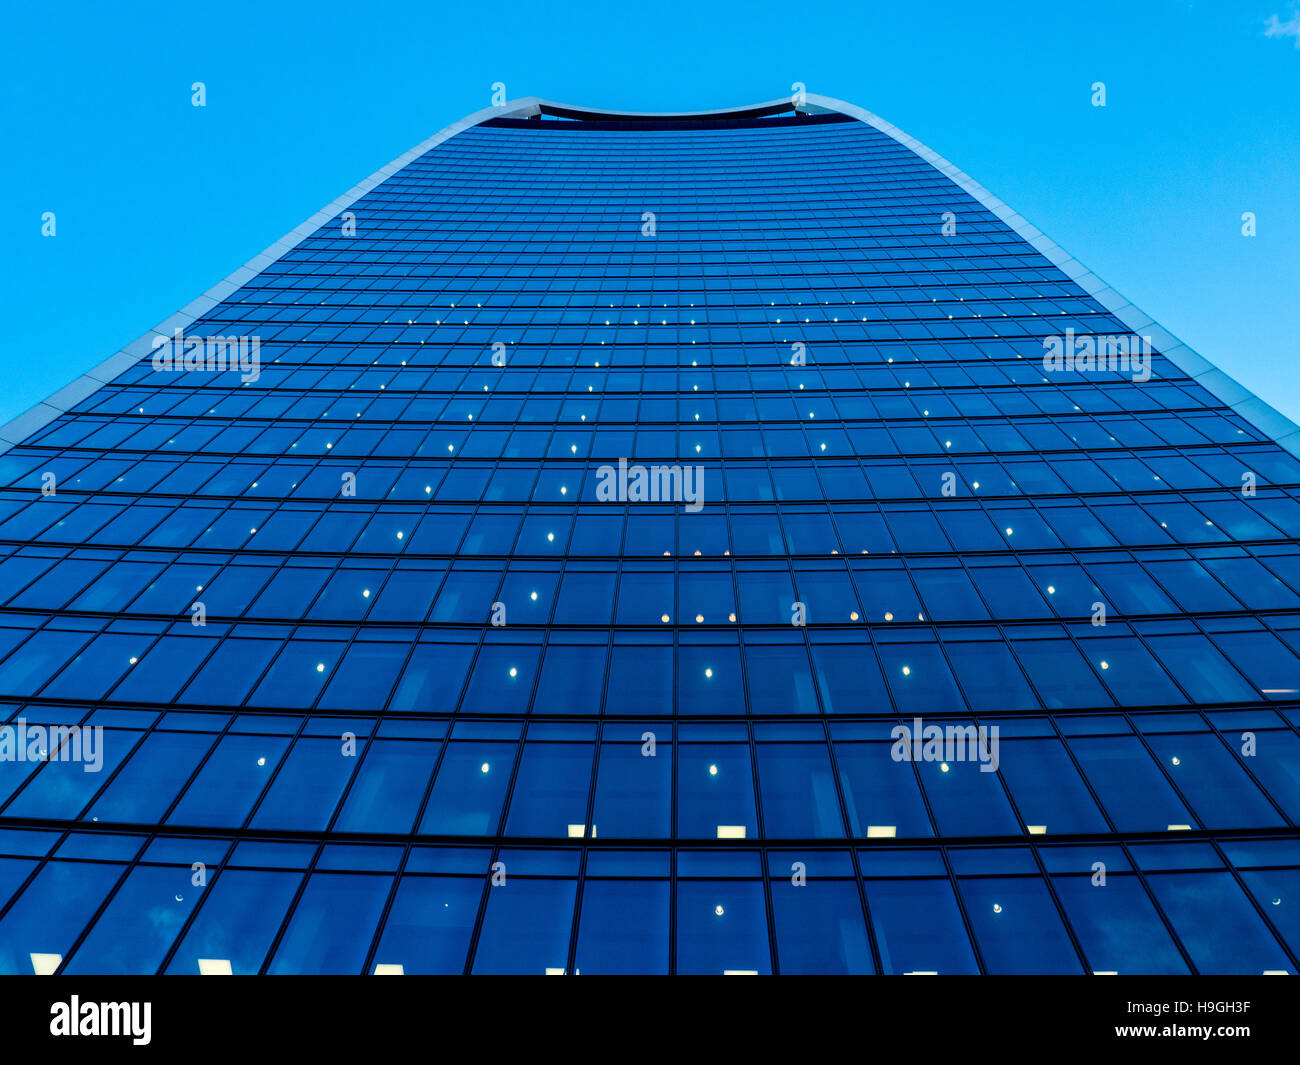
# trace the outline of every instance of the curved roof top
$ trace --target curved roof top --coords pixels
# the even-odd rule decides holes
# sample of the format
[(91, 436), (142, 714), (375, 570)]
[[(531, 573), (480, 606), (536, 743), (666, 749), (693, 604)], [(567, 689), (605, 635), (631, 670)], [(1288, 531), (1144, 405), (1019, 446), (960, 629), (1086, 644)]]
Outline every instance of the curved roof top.
[(0, 454), (12, 447), (152, 352), (152, 339), (188, 326), (390, 176), (437, 145), (470, 128), (496, 118), (540, 118), (544, 115), (577, 120), (622, 121), (698, 121), (710, 119), (753, 119), (789, 113), (819, 114), (836, 113), (864, 122), (924, 159), (1003, 221), (1137, 335), (1150, 337), (1153, 347), (1229, 407), (1294, 454), (1300, 457), (1300, 427), (1205, 359), (1147, 315), (997, 197), (937, 153), (878, 116), (856, 105), (814, 93), (802, 93), (753, 105), (688, 112), (624, 112), (568, 105), (537, 97), (524, 97), (480, 110), (448, 126), (387, 164), (331, 202), (180, 310), (59, 391), (0, 428)]

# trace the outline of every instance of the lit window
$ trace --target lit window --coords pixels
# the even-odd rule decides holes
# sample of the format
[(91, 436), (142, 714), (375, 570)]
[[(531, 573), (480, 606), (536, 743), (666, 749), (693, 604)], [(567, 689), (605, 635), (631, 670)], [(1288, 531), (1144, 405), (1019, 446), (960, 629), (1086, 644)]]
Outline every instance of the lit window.
[(29, 956), (34, 975), (53, 975), (63, 960), (63, 955), (51, 953), (30, 953)]

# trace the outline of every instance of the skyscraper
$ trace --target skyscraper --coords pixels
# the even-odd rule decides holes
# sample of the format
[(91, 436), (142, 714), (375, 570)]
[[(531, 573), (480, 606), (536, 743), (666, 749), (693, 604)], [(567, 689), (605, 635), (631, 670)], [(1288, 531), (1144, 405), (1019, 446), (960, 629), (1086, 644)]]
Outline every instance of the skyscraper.
[(788, 102), (686, 115), (627, 115), (521, 100), (470, 116), (385, 167), (140, 340), (0, 433), (0, 972), (85, 973), (807, 973), (1295, 973), (1300, 952), (1300, 463), (1300, 430), (1180, 344), (962, 173), (876, 116), (799, 91)]

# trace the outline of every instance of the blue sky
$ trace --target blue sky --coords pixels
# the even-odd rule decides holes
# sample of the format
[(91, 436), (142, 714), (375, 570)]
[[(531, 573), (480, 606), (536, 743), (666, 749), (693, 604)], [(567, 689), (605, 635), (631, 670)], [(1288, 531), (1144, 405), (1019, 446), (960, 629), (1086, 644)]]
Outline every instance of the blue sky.
[[(685, 110), (752, 103), (789, 94), (792, 82), (873, 110), (966, 170), (1180, 338), (1299, 423), (1300, 375), (1294, 371), (1300, 316), (1300, 9), (1290, 0), (871, 3), (768, 2), (542, 3), (275, 3), (226, 0), (218, 4), (46, 2), (10, 7), (0, 79), (7, 152), (0, 174), (1, 422), (36, 403), (173, 312), (361, 179), (434, 132), (489, 103), (492, 82), (503, 81), (510, 97), (536, 95), (567, 103), (631, 110)], [(41, 237), (41, 215), (56, 212), (57, 236)], [(189, 103), (195, 80), (207, 85), (207, 107)], [(1258, 236), (1241, 236), (1244, 211), (1256, 213)], [(1107, 107), (1090, 104), (1095, 81), (1106, 83)]]

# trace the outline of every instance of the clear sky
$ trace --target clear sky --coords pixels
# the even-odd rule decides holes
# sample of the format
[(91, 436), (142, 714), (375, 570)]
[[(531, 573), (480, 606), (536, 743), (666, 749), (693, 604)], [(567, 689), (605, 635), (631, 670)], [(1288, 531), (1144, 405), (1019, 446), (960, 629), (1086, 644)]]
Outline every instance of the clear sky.
[[(492, 82), (503, 81), (510, 97), (536, 95), (567, 103), (627, 110), (690, 110), (752, 103), (788, 95), (793, 82), (876, 112), (967, 171), (1184, 341), (1300, 423), (1300, 194), (1300, 8), (1290, 0), (1169, 0), (852, 2), (624, 2), (486, 0), (476, 4), (368, 2), (75, 3), (41, 0), (7, 6), (0, 80), (4, 152), (0, 175), (0, 423), (26, 409), (168, 316), (364, 177), (441, 128), (489, 104)], [(206, 83), (207, 107), (191, 106), (193, 82)], [(1257, 237), (1240, 233), (1246, 210), (1257, 217)], [(46, 211), (56, 214), (56, 237), (40, 234)], [(1091, 105), (1096, 81), (1106, 83), (1106, 107)]]

